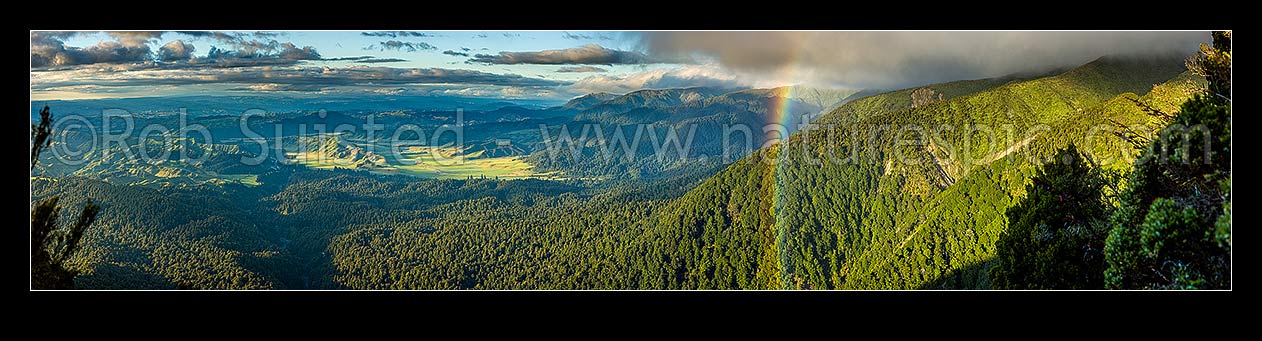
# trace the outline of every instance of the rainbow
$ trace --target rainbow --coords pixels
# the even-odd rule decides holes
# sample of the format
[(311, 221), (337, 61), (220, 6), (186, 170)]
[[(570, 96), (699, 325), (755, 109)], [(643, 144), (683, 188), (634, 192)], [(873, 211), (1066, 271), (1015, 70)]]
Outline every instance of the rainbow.
[[(770, 214), (774, 223), (775, 252), (778, 263), (782, 288), (787, 289), (794, 289), (795, 280), (787, 270), (792, 267), (789, 255), (785, 250), (790, 236), (782, 213), (794, 208), (786, 207), (788, 203), (785, 199), (785, 171), (781, 168), (786, 166), (784, 160), (785, 151), (781, 149), (773, 166), (772, 175), (771, 198), (772, 202)], [(795, 86), (785, 86), (774, 89), (772, 103), (773, 112), (770, 123), (778, 124), (781, 128), (780, 145), (782, 149), (786, 144), (790, 132), (798, 128), (793, 126), (795, 117), (794, 104)], [(783, 76), (790, 76), (787, 71)]]
[[(793, 165), (784, 159), (787, 153), (784, 149), (790, 132), (795, 131), (802, 122), (803, 106), (795, 100), (802, 88), (797, 85), (786, 85), (774, 89), (771, 95), (772, 112), (768, 124), (777, 124), (782, 127), (779, 147), (779, 152), (775, 154), (776, 159), (771, 169), (772, 183), (770, 190), (772, 204), (769, 212), (774, 222), (774, 244), (776, 257), (780, 271), (781, 286), (785, 289), (795, 289), (799, 274), (791, 273), (793, 267), (788, 252), (791, 226), (787, 226), (784, 212), (795, 209), (785, 198), (788, 182), (793, 180), (786, 177), (789, 173), (783, 168), (804, 165)], [(778, 78), (783, 85), (799, 79), (801, 70), (791, 65), (781, 70)]]
[(786, 154), (784, 148), (787, 144), (789, 133), (794, 128), (790, 126), (793, 117), (792, 110), (793, 105), (792, 94), (792, 87), (781, 88), (783, 93), (774, 98), (779, 101), (775, 107), (774, 115), (774, 122), (783, 127), (781, 139), (771, 173), (772, 177), (771, 198), (772, 202), (770, 214), (774, 223), (775, 251), (780, 271), (781, 286), (785, 289), (794, 289), (795, 280), (786, 269), (791, 269), (792, 265), (788, 254), (786, 250), (790, 236), (786, 228), (784, 212), (793, 208), (787, 207), (785, 180), (786, 171), (781, 168), (786, 167), (784, 159)]
[(773, 94), (778, 102), (774, 109), (773, 115), (775, 122), (784, 126), (791, 131), (796, 127), (790, 126), (798, 116), (802, 114), (801, 108), (796, 108), (794, 99), (800, 88), (795, 82), (804, 78), (801, 69), (795, 65), (789, 65), (781, 68), (777, 73), (778, 83), (782, 85), (775, 90), (779, 93)]
[(778, 93), (774, 100), (779, 102), (774, 106), (773, 117), (775, 122), (785, 126), (791, 130), (794, 130), (789, 125), (794, 117), (793, 109), (794, 105), (793, 95), (797, 88), (796, 86), (785, 86), (777, 89)]

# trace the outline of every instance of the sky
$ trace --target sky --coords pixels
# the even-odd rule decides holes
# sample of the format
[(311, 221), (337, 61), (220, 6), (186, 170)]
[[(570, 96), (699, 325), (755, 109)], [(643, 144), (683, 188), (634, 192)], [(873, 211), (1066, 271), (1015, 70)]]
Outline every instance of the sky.
[(642, 89), (705, 86), (740, 88), (766, 88), (789, 85), (855, 89), (896, 89), (955, 80), (986, 78), (1080, 65), (1105, 55), (1191, 55), (1209, 36), (1209, 32), (873, 31), (782, 31), (760, 32), (728, 31), (287, 31), (31, 31), (31, 95), (34, 100), (203, 95), (288, 94), (295, 95), (358, 94), (566, 99), (593, 92), (624, 93)]

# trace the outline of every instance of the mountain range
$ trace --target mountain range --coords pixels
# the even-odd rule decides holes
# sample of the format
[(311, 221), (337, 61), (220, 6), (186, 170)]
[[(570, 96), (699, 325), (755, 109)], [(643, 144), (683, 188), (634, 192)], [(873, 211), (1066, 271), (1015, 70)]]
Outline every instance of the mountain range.
[[(362, 133), (298, 135), (296, 125), (358, 121), (370, 115), (389, 128), (411, 123), (428, 129), (453, 125), (456, 112), (425, 105), (355, 107), (352, 100), (322, 114), (296, 103), (291, 110), (264, 115), (248, 124), (289, 149), (306, 146), (311, 152), (348, 162), (333, 168), (275, 161), (248, 167), (232, 166), (230, 161), (259, 154), (258, 147), (233, 135), (210, 143), (190, 138), (171, 148), (210, 155), (199, 165), (170, 160), (149, 164), (114, 157), (97, 159), (75, 166), (41, 164), (32, 177), (32, 202), (56, 195), (68, 206), (92, 200), (104, 208), (73, 261), (83, 288), (492, 289), (987, 289), (997, 238), (1007, 226), (1003, 212), (1019, 198), (1040, 164), (1071, 143), (1104, 168), (1122, 171), (1130, 168), (1137, 151), (1114, 131), (1117, 125), (1153, 124), (1145, 106), (1169, 112), (1206, 86), (1205, 80), (1187, 71), (1181, 59), (1107, 57), (1054, 73), (956, 81), (894, 90), (831, 90), (799, 86), (764, 89), (681, 88), (584, 95), (560, 104), (478, 101), (464, 113), (466, 149), (443, 150), (482, 162), (468, 177), (431, 179), (379, 171), (399, 161), (382, 155)], [(216, 133), (236, 128), (233, 115), (200, 110), (194, 119)], [(646, 140), (623, 157), (606, 157), (606, 147), (619, 145), (613, 136), (633, 137), (638, 130)], [(49, 106), (81, 112), (100, 104), (59, 100)], [(738, 124), (751, 128), (747, 139), (724, 143)], [(140, 122), (173, 122), (174, 117), (155, 109)], [(670, 149), (672, 131), (681, 145), (691, 135), (691, 149)], [(574, 149), (552, 148), (568, 133)], [(82, 145), (92, 139), (80, 136), (57, 143)], [(124, 142), (133, 145), (156, 143), (133, 137)], [(498, 178), (526, 171), (533, 176)]]

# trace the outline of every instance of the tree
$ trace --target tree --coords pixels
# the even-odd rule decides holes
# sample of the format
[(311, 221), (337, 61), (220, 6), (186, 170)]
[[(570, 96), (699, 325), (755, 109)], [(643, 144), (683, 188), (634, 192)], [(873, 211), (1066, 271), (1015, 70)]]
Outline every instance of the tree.
[[(36, 289), (73, 289), (76, 272), (65, 267), (65, 263), (75, 252), (86, 229), (95, 219), (100, 210), (99, 206), (89, 200), (84, 206), (75, 223), (66, 228), (58, 228), (57, 219), (61, 209), (58, 205), (59, 197), (52, 197), (41, 202), (32, 209), (31, 218), (31, 251), (32, 287)], [(51, 144), (51, 113), (46, 105), (40, 112), (41, 120), (39, 124), (32, 126), (32, 137), (31, 166), (33, 171), (41, 152)]]
[(1108, 181), (1104, 173), (1090, 164), (1086, 158), (1072, 144), (1058, 152), (1053, 161), (1043, 165), (1026, 189), (1027, 195), (1006, 212), (1009, 223), (1008, 229), (1001, 233), (997, 245), (997, 265), (991, 270), (992, 286), (1001, 289), (1094, 289), (1103, 287), (1103, 247), (1110, 207), (1105, 198), (1105, 192)]
[(1186, 63), (1188, 69), (1197, 74), (1206, 77), (1209, 82), (1209, 92), (1216, 96), (1221, 96), (1229, 100), (1231, 96), (1231, 31), (1217, 31), (1212, 33), (1212, 46), (1201, 44), (1199, 53), (1190, 57)]
[(1106, 263), (1105, 279), (1108, 288), (1127, 289), (1198, 289), (1230, 287), (1231, 212), (1230, 32), (1213, 32), (1214, 44), (1212, 48), (1203, 45), (1201, 53), (1189, 60), (1189, 68), (1205, 77), (1210, 85), (1208, 93), (1196, 96), (1182, 105), (1178, 117), (1155, 138), (1137, 160), (1118, 209), (1111, 221), (1112, 227), (1105, 246)]
[(943, 94), (937, 93), (931, 88), (925, 87), (916, 90), (911, 93), (913, 107), (918, 107), (935, 103), (940, 102), (945, 100)]
[(31, 137), (32, 141), (31, 152), (31, 169), (37, 164), (41, 152), (51, 144), (49, 137), (51, 134), (51, 114), (48, 106), (45, 106), (40, 112), (41, 120), (38, 125), (32, 125)]

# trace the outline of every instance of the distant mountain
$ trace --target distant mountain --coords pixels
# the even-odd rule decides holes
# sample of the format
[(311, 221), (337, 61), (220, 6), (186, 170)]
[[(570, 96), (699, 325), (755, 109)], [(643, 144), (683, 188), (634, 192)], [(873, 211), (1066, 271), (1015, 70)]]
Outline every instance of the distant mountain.
[(464, 97), (367, 94), (253, 94), (240, 96), (182, 96), (100, 99), (31, 101), (31, 116), (37, 122), (39, 109), (46, 104), (57, 109), (57, 115), (77, 114), (82, 115), (99, 115), (104, 109), (122, 109), (134, 115), (143, 115), (159, 113), (179, 113), (181, 108), (193, 117), (212, 115), (240, 115), (247, 110), (260, 109), (270, 113), (334, 111), (350, 113), (365, 113), (420, 109), (453, 110), (460, 108), (471, 111), (488, 111), (507, 106), (518, 106), (526, 108), (547, 108), (558, 104), (556, 100), (529, 98), (507, 100), (496, 98), (470, 98)]
[(856, 98), (855, 95), (861, 93), (862, 89), (846, 89), (824, 88), (797, 85), (789, 87), (789, 91), (795, 99), (829, 110), (837, 107), (851, 100)]
[(476, 105), (476, 108), (469, 108), (484, 111), (492, 111), (500, 108), (511, 107), (516, 107), (520, 108), (524, 106), (516, 103), (503, 101), (497, 101), (499, 102), (494, 102)]
[(584, 110), (608, 100), (612, 99), (618, 96), (610, 93), (598, 92), (600, 93), (592, 93), (572, 99), (561, 106), (561, 108), (575, 110)]
[(770, 89), (768, 90), (778, 94), (778, 96), (790, 98), (822, 109), (821, 115), (835, 108), (852, 100), (863, 97), (860, 95), (864, 92), (859, 89), (841, 89), (813, 87), (801, 85), (788, 86)]
[(659, 107), (674, 106), (696, 101), (715, 96), (729, 92), (723, 89), (707, 87), (695, 87), (691, 88), (665, 89), (649, 89), (636, 91), (613, 98), (600, 104), (605, 105), (626, 105), (638, 107)]
[(691, 102), (698, 101), (728, 92), (722, 89), (705, 87), (695, 87), (693, 88), (671, 89), (659, 89), (641, 90), (618, 96), (600, 103), (582, 111), (575, 118), (579, 120), (600, 120), (603, 116), (620, 114), (635, 109), (655, 108), (676, 106)]
[[(1171, 112), (1205, 82), (1185, 71), (1180, 59), (1140, 59), (1102, 58), (1058, 75), (1029, 80), (995, 79), (943, 83), (884, 93), (848, 102), (817, 121), (834, 129), (799, 132), (786, 142), (767, 147), (731, 165), (653, 215), (639, 245), (630, 247), (642, 272), (634, 275), (641, 287), (660, 288), (873, 289), (986, 288), (996, 240), (1007, 224), (1003, 213), (1020, 195), (1039, 162), (1071, 142), (1107, 168), (1129, 167), (1134, 154), (1127, 142), (1095, 127), (1112, 127), (1110, 120), (1132, 125), (1150, 119), (1134, 100)], [(932, 138), (918, 138), (906, 131), (874, 130), (883, 127), (917, 127), (937, 130)], [(993, 143), (969, 128), (996, 128)]]
[[(541, 170), (559, 171), (576, 176), (604, 178), (644, 178), (669, 177), (699, 170), (706, 172), (721, 165), (724, 157), (734, 159), (742, 157), (771, 139), (779, 138), (782, 131), (791, 132), (799, 128), (803, 117), (813, 117), (826, 108), (797, 99), (796, 94), (805, 92), (807, 99), (815, 103), (840, 103), (855, 92), (783, 87), (774, 89), (751, 89), (726, 92), (721, 89), (701, 88), (651, 90), (637, 91), (605, 101), (575, 115), (574, 121), (551, 130), (550, 136), (570, 136), (576, 139), (583, 138), (580, 157), (548, 153), (546, 145), (540, 144), (530, 148), (536, 151), (529, 160)], [(600, 157), (601, 153), (625, 151), (635, 138), (637, 131), (641, 132), (640, 142), (631, 159)], [(688, 144), (688, 155), (681, 155), (670, 147)], [(672, 135), (680, 144), (670, 146)], [(725, 138), (725, 129), (735, 129)], [(766, 133), (765, 128), (772, 128), (776, 133)], [(590, 135), (582, 136), (585, 130)]]

